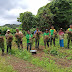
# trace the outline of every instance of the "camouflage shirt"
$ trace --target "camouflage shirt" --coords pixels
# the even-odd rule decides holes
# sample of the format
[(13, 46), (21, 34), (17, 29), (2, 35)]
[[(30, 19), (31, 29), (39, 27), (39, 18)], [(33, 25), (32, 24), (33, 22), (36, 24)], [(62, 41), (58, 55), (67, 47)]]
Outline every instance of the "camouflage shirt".
[(9, 44), (11, 44), (11, 42), (9, 42), (8, 37), (13, 35), (10, 33), (11, 34), (6, 33), (5, 35), (6, 39), (6, 43)]
[(0, 39), (0, 48), (4, 48), (4, 39), (1, 34), (0, 33), (0, 38), (3, 38), (2, 40)]
[[(19, 32), (15, 32), (21, 34), (23, 35), (23, 34), (20, 30)], [(15, 37), (15, 41), (18, 41), (17, 37), (16, 39)], [(22, 40), (23, 36), (21, 39), (22, 42), (23, 38)]]

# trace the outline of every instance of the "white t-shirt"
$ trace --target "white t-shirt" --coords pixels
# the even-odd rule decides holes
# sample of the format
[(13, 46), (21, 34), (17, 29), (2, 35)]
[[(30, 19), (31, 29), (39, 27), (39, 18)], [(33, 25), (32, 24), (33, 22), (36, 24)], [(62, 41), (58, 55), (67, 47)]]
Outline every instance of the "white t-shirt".
[(15, 33), (23, 34), (20, 30), (19, 32), (17, 32)]
[(60, 40), (64, 39), (64, 34), (60, 35), (59, 34), (59, 38)]

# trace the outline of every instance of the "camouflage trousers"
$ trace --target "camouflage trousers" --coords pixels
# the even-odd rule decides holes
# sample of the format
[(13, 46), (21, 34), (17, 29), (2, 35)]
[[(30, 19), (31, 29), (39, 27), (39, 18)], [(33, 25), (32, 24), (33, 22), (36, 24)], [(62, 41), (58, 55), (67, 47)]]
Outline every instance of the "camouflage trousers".
[(21, 43), (22, 45), (22, 41), (16, 41), (18, 48), (19, 50), (20, 48)]
[(69, 44), (71, 40), (72, 43), (72, 39), (68, 38), (67, 48), (68, 47), (69, 49)]
[(2, 50), (3, 53), (4, 51), (4, 43), (0, 43), (0, 47)]
[(39, 48), (39, 39), (35, 39), (35, 48)]
[(52, 37), (51, 35), (50, 41), (50, 45), (52, 45), (52, 40), (55, 47), (55, 37)]
[(49, 40), (44, 40), (44, 45), (46, 49), (46, 43), (49, 48)]
[(7, 54), (9, 50), (9, 48), (11, 52), (12, 43), (10, 42), (11, 43), (7, 43)]

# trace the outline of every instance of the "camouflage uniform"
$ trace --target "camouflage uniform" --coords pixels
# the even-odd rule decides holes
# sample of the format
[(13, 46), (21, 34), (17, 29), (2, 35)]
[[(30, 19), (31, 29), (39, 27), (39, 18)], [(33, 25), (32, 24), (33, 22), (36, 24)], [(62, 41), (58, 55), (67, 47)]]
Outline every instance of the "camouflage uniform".
[[(18, 39), (20, 38), (16, 38), (15, 41), (17, 44), (19, 50), (20, 48), (20, 44), (21, 46), (23, 39), (22, 41), (23, 36), (22, 38)], [(23, 34), (20, 30), (18, 33), (21, 34)], [(17, 32), (15, 33), (17, 34)], [(23, 48), (23, 47), (22, 46), (22, 48)]]
[(39, 34), (36, 34), (35, 43), (35, 48), (39, 48), (39, 44), (40, 36)]
[(71, 30), (69, 27), (68, 32), (71, 32), (71, 33), (68, 33), (68, 38), (67, 36), (68, 40), (68, 44), (67, 45), (69, 49), (69, 47), (70, 39), (72, 41), (72, 28)]
[(8, 37), (13, 35), (10, 33), (10, 34), (7, 33), (5, 34), (7, 46), (7, 54), (8, 52), (9, 47), (11, 52), (12, 42), (13, 41), (9, 41), (8, 38)]
[[(4, 38), (2, 42), (0, 39), (0, 47), (2, 49), (2, 53), (4, 53)], [(0, 33), (0, 38), (2, 37)]]

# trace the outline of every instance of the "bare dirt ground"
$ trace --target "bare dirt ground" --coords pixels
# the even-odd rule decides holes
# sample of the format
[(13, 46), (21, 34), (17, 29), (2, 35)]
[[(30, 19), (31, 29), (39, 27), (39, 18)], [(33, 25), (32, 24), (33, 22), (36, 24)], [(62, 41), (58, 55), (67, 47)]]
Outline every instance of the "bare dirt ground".
[(47, 72), (47, 71), (40, 67), (36, 67), (36, 66), (32, 64), (27, 61), (25, 61), (16, 57), (12, 55), (5, 55), (4, 58), (5, 58), (7, 63), (9, 64), (7, 65), (12, 65), (14, 70), (16, 70), (18, 72)]

